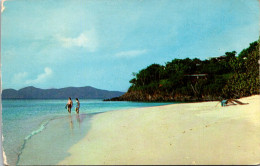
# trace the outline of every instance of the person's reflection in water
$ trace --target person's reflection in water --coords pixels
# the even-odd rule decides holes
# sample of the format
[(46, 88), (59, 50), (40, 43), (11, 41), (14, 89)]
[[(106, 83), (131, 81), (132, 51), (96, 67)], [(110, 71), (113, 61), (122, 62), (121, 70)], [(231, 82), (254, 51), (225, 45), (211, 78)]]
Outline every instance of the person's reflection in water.
[(73, 130), (73, 126), (72, 117), (70, 113), (69, 116), (70, 126), (71, 130)]
[(78, 113), (76, 116), (77, 121), (79, 125), (80, 128), (81, 119), (80, 121), (80, 115)]

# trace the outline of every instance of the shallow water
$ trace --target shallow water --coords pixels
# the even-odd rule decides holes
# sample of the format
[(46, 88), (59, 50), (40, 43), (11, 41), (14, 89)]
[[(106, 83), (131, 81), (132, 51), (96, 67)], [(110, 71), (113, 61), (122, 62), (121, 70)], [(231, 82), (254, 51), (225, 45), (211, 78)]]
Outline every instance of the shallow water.
[(159, 103), (125, 102), (104, 102), (101, 100), (80, 100), (81, 106), (80, 111), (80, 115), (75, 114), (74, 106), (70, 115), (65, 108), (66, 100), (3, 100), (2, 102), (3, 132), (4, 140), (3, 145), (7, 158), (8, 164), (13, 165), (19, 164), (20, 165), (32, 165), (39, 164), (52, 165), (57, 163), (69, 155), (67, 151), (70, 147), (84, 137), (88, 131), (90, 127), (91, 118), (94, 114), (114, 110), (119, 110), (139, 107), (156, 106), (163, 105), (172, 103)]

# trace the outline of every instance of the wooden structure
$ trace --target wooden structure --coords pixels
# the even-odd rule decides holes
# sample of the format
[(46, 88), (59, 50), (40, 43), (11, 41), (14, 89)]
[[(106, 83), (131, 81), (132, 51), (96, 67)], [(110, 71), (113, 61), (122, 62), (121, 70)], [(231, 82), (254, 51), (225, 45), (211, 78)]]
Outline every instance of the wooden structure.
[(209, 74), (186, 74), (183, 76), (196, 77), (197, 79), (202, 78), (207, 78), (207, 75)]

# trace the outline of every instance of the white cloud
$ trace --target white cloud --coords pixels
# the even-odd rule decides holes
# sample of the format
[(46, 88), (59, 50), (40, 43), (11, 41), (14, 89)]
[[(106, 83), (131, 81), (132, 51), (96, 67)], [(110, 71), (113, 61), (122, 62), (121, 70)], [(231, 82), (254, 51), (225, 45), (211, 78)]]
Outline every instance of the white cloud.
[(93, 30), (82, 32), (79, 36), (74, 38), (58, 37), (59, 41), (61, 42), (63, 46), (67, 48), (76, 47), (82, 47), (86, 49), (91, 52), (95, 52), (98, 46), (98, 41), (96, 35), (96, 33), (94, 29), (91, 29)]
[(148, 52), (146, 51), (148, 50), (145, 49), (141, 50), (133, 50), (120, 52), (114, 55), (117, 57), (134, 57), (139, 56)]
[(28, 73), (26, 72), (20, 72), (22, 73), (18, 73), (14, 75), (13, 80), (12, 78), (13, 83), (20, 83), (24, 81), (28, 75)]
[(46, 81), (46, 79), (52, 75), (52, 71), (51, 68), (47, 67), (45, 67), (44, 72), (44, 73), (38, 75), (36, 79), (28, 80), (25, 81), (26, 84), (35, 84), (40, 83)]

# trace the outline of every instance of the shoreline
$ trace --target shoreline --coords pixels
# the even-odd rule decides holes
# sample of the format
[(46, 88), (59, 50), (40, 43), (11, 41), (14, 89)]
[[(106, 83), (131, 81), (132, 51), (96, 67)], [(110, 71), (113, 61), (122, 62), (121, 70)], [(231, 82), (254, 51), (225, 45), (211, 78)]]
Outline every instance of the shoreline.
[(221, 107), (220, 103), (215, 101), (194, 103), (183, 103), (151, 107), (139, 108), (117, 111), (112, 111), (98, 114), (93, 117), (91, 123), (91, 128), (85, 137), (69, 149), (70, 156), (57, 164), (68, 165), (72, 164), (75, 165), (96, 164), (103, 165), (108, 164), (112, 165), (141, 164), (202, 164), (260, 164), (260, 156), (256, 155), (260, 153), (260, 112), (258, 111), (260, 107), (260, 95), (253, 95), (255, 96), (245, 97), (238, 100), (250, 104), (244, 105), (234, 105)]

